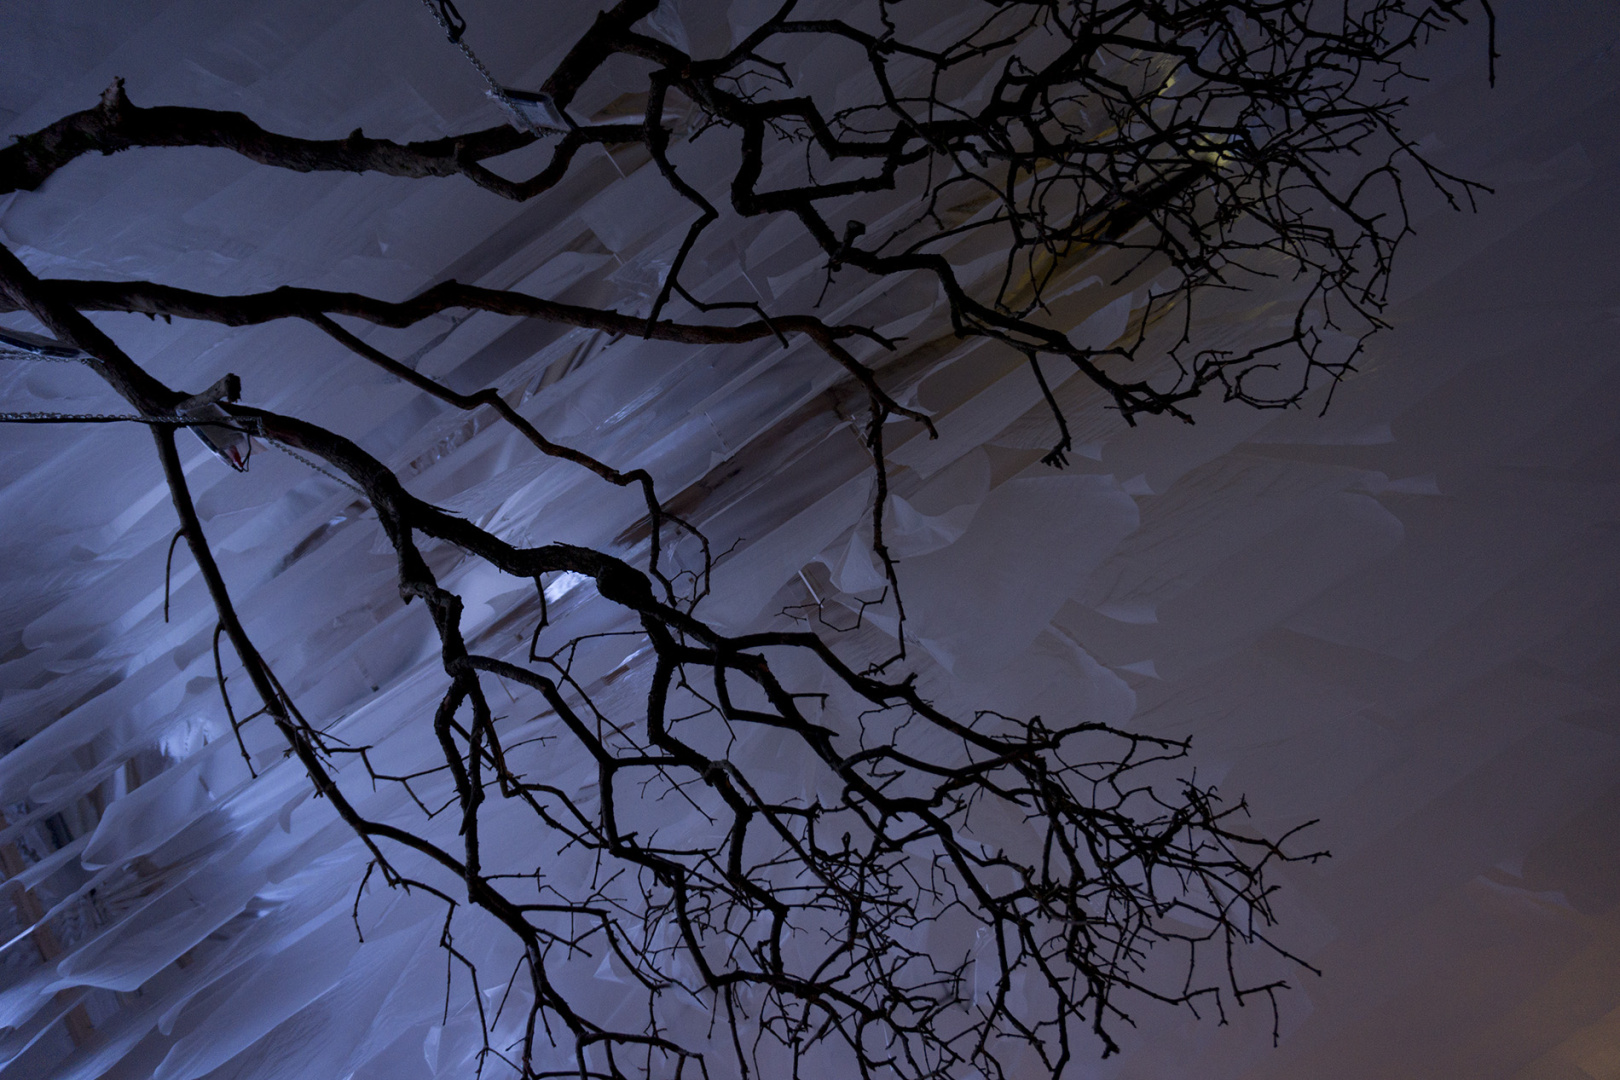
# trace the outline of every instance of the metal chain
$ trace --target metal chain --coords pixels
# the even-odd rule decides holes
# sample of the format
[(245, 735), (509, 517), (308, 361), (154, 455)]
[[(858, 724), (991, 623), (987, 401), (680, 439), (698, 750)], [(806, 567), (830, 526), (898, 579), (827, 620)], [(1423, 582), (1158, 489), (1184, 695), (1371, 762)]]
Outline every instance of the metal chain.
[(160, 416), (152, 417), (128, 414), (83, 414), (77, 413), (8, 411), (0, 413), (0, 422), (44, 423), (57, 422), (133, 422), (151, 424), (168, 424), (188, 426), (205, 422), (212, 423), (216, 421), (201, 421), (194, 418), (175, 416)]
[(497, 81), (491, 72), (466, 42), (464, 35), (468, 25), (451, 0), (422, 0), (430, 13), (446, 34), (450, 42), (455, 44), (488, 85), (488, 95), (496, 100), (520, 126), (537, 135), (553, 133), (567, 129), (538, 124), (525, 112), (506, 87)]
[(468, 25), (450, 0), (423, 0), (424, 4), (447, 35), (451, 43), (455, 44), (488, 84), (493, 93), (505, 101), (505, 92), (503, 88), (466, 42), (464, 35)]
[(329, 471), (302, 454), (275, 440), (261, 435), (261, 439), (269, 445), (293, 458), (306, 466), (339, 484), (365, 496), (365, 492), (362, 488), (350, 481)]
[[(95, 423), (132, 422), (157, 425), (225, 427), (249, 435), (249, 453), (251, 453), (251, 436), (257, 434), (262, 441), (288, 455), (314, 471), (364, 496), (363, 489), (266, 435), (259, 424), (242, 427), (223, 422), (221, 417), (200, 417), (193, 415), (146, 416), (135, 414), (91, 413), (73, 413), (42, 411), (0, 411), (0, 423)], [(37, 348), (30, 347), (33, 335), (21, 334), (22, 340), (9, 335), (0, 337), (0, 359), (36, 362), (40, 361), (79, 364), (91, 359), (87, 354), (70, 355), (67, 347), (48, 343), (42, 338)], [(441, 0), (455, 17), (460, 17), (450, 0)], [(456, 41), (457, 33), (441, 17), (441, 22)], [(210, 445), (217, 455), (219, 449)], [(461, 20), (463, 31), (466, 22)]]
[[(61, 423), (84, 422), (92, 423), (129, 422), (160, 425), (193, 426), (206, 425), (228, 427), (215, 419), (174, 416), (146, 416), (127, 414), (95, 413), (71, 413), (40, 411), (0, 411), (0, 423)], [(326, 469), (309, 458), (261, 432), (253, 432), (244, 430), (249, 435), (256, 434), (264, 442), (325, 477), (364, 496), (366, 491), (354, 483)]]
[(0, 345), (0, 359), (29, 361), (34, 363), (39, 361), (77, 364), (84, 363), (87, 357), (59, 356), (8, 346)]

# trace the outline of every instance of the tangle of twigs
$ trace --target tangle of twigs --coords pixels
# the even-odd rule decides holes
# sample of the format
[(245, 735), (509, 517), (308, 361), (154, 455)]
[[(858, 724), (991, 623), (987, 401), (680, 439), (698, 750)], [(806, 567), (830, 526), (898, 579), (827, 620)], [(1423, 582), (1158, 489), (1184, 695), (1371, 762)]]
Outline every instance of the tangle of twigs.
[[(99, 103), (0, 150), (0, 192), (33, 190), (79, 155), (144, 146), (216, 146), (280, 168), (463, 178), (508, 199), (542, 198), (590, 144), (638, 144), (694, 217), (645, 311), (594, 308), (447, 281), (403, 302), (303, 288), (221, 297), (145, 282), (42, 280), (0, 249), (0, 308), (30, 312), (148, 420), (186, 542), (219, 612), (214, 661), (228, 640), (260, 702), (233, 730), (264, 716), (371, 855), (366, 875), (443, 898), (447, 957), (482, 978), (454, 941), (457, 912), (469, 906), (506, 928), (522, 957), (496, 1007), (477, 996), (487, 1052), (527, 1078), (710, 1075), (914, 1077), (1061, 1075), (1086, 1032), (1108, 1054), (1129, 993), (1216, 1011), (1286, 984), (1241, 973), (1238, 945), (1289, 955), (1269, 939), (1269, 865), (1304, 856), (1243, 828), (1244, 805), (1175, 772), (1188, 746), (1069, 716), (948, 715), (906, 676), (852, 668), (814, 627), (727, 636), (700, 617), (713, 559), (703, 535), (662, 504), (646, 471), (620, 469), (547, 437), (495, 391), (455, 392), (361, 339), (337, 318), (401, 327), (448, 309), (471, 309), (701, 346), (805, 338), (845, 372), (870, 404), (865, 436), (878, 470), (872, 537), (897, 605), (901, 583), (883, 537), (885, 422), (896, 416), (932, 426), (882, 385), (880, 357), (897, 344), (870, 326), (822, 320), (807, 303), (698, 296), (682, 280), (726, 219), (789, 218), (825, 261), (821, 300), (838, 278), (932, 279), (954, 334), (991, 339), (1027, 357), (1060, 432), (1046, 460), (1062, 466), (1071, 441), (1042, 364), (1072, 363), (1126, 415), (1173, 414), (1210, 387), (1252, 407), (1296, 406), (1317, 382), (1342, 379), (1379, 316), (1413, 176), (1457, 203), (1479, 188), (1430, 164), (1396, 128), (1403, 63), (1432, 31), (1465, 20), (1462, 2), (1399, 0), (1074, 0), (967, 5), (944, 20), (929, 5), (879, 0), (858, 19), (801, 18), (789, 0), (721, 56), (691, 56), (644, 28), (653, 0), (622, 0), (593, 23), (534, 97), (568, 121), (539, 173), (510, 181), (484, 163), (543, 136), (511, 125), (408, 145), (363, 136), (313, 141), (269, 133), (239, 113), (134, 105), (116, 82)], [(429, 612), (442, 650), (444, 696), (418, 722), (432, 728), (435, 756), (411, 772), (385, 772), (302, 716), (244, 630), (192, 502), (173, 437), (189, 398), (134, 363), (84, 312), (125, 311), (238, 325), (302, 318), (364, 360), (449, 405), (499, 414), (538, 450), (642, 494), (651, 538), (644, 570), (606, 551), (560, 544), (521, 548), (413, 496), (385, 465), (339, 433), (228, 398), (210, 421), (307, 455), (363, 492), (397, 558), (400, 594)], [(421, 553), (429, 539), (537, 587), (541, 613), (526, 654), (508, 655), (463, 639), (461, 605)], [(1221, 349), (1191, 339), (1193, 306), (1261, 280), (1284, 280), (1289, 304), (1259, 341)], [(546, 644), (545, 578), (564, 571), (586, 578), (616, 614), (613, 629)], [(591, 124), (568, 111), (587, 83), (617, 65), (646, 75), (641, 119)], [(1126, 329), (1108, 341), (1070, 339), (1087, 274), (1136, 296)], [(336, 776), (356, 756), (371, 784), (402, 784), (420, 818), (368, 819)], [(595, 771), (588, 783), (548, 773), (549, 742), (566, 741)], [(626, 1002), (606, 1015), (579, 992), (606, 964)], [(1149, 950), (1184, 943), (1191, 958), (1170, 983), (1150, 973)], [(795, 69), (812, 45), (838, 61), (838, 107), (829, 82)], [(517, 708), (544, 719), (514, 726), (491, 703), (497, 681)], [(696, 562), (680, 564), (667, 545), (698, 539)], [(668, 116), (697, 117), (678, 140)]]

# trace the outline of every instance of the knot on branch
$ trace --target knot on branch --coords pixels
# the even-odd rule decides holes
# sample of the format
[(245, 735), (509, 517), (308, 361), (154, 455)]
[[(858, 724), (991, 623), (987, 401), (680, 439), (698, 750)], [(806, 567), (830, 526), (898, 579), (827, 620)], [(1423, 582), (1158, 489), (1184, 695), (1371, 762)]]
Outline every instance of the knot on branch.
[(110, 119), (117, 119), (131, 104), (125, 90), (125, 78), (116, 76), (112, 82), (103, 92), (100, 99), (100, 111)]
[(617, 559), (607, 559), (594, 576), (598, 591), (604, 599), (639, 612), (648, 610), (655, 606), (656, 600), (651, 581), (644, 573)]

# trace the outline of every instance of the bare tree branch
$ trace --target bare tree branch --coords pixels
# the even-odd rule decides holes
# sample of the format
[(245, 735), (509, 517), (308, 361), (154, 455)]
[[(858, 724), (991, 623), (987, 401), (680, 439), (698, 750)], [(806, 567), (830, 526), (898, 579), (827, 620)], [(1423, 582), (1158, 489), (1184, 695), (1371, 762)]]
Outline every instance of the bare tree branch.
[[(639, 143), (693, 217), (645, 315), (446, 281), (401, 301), (299, 287), (225, 297), (148, 282), (42, 280), (0, 248), (0, 310), (28, 312), (72, 348), (149, 424), (180, 526), (218, 615), (214, 660), (226, 711), (251, 770), (243, 726), (265, 716), (388, 884), (442, 899), (448, 987), (458, 962), (472, 980), (486, 1051), (527, 1078), (709, 1074), (709, 1035), (668, 1022), (660, 1002), (674, 995), (699, 1004), (726, 1033), (739, 1075), (1019, 1076), (1064, 1073), (1086, 1031), (1106, 1056), (1133, 995), (1195, 1008), (1276, 995), (1287, 983), (1239, 971), (1244, 950), (1298, 961), (1270, 937), (1273, 865), (1321, 856), (1250, 832), (1244, 806), (1180, 771), (1189, 745), (1071, 716), (951, 715), (889, 665), (858, 671), (812, 628), (726, 635), (700, 615), (713, 561), (706, 539), (660, 500), (651, 476), (552, 440), (493, 389), (457, 392), (367, 342), (337, 319), (401, 328), (457, 308), (698, 346), (806, 338), (843, 371), (869, 404), (863, 435), (877, 471), (871, 535), (900, 621), (902, 575), (884, 537), (886, 421), (933, 421), (898, 400), (869, 354), (897, 345), (873, 326), (822, 320), (812, 306), (701, 292), (681, 277), (710, 254), (711, 231), (727, 220), (787, 218), (834, 278), (933, 282), (951, 331), (996, 342), (1027, 358), (1060, 433), (1045, 460), (1061, 467), (1072, 440), (1041, 361), (1066, 361), (1108, 393), (1123, 415), (1172, 414), (1208, 388), (1255, 407), (1288, 407), (1349, 372), (1362, 336), (1377, 328), (1413, 175), (1458, 203), (1481, 189), (1428, 163), (1396, 128), (1405, 58), (1437, 28), (1463, 21), (1463, 3), (1089, 0), (987, 4), (942, 43), (922, 5), (876, 3), (877, 31), (838, 19), (797, 19), (788, 0), (722, 56), (696, 57), (635, 28), (656, 3), (621, 0), (575, 43), (540, 91), (568, 122), (539, 173), (508, 181), (484, 163), (537, 140), (512, 126), (406, 144), (362, 136), (317, 141), (274, 134), (238, 113), (133, 105), (117, 81), (99, 103), (0, 149), (0, 193), (35, 190), (81, 156), (143, 147), (214, 146), (278, 168), (465, 179), (508, 200), (542, 196), (589, 144)], [(395, 557), (400, 596), (425, 608), (440, 645), (443, 697), (419, 718), (439, 756), (420, 772), (385, 772), (305, 719), (245, 630), (189, 492), (173, 436), (195, 398), (154, 378), (83, 314), (134, 312), (238, 326), (301, 318), (366, 362), (458, 410), (491, 409), (540, 452), (642, 494), (651, 541), (645, 571), (610, 552), (564, 543), (522, 547), (413, 495), (384, 463), (340, 432), (226, 397), (208, 422), (307, 454), (361, 491)], [(461, 632), (463, 601), (428, 564), (424, 537), (523, 583), (566, 571), (589, 579), (616, 619), (610, 630), (552, 641), (542, 587), (538, 623), (524, 659), (483, 652)], [(1191, 307), (1259, 282), (1292, 281), (1287, 317), (1242, 347), (1216, 348), (1191, 340)], [(517, 692), (595, 772), (593, 790), (547, 782), (536, 747), (509, 743), (487, 695), (492, 678)], [(520, 957), (498, 1009), (487, 1012), (477, 965), (455, 941), (456, 914), (478, 908), (506, 930)], [(646, 110), (638, 123), (581, 123), (566, 111), (616, 57), (647, 72)], [(1110, 341), (1074, 341), (1072, 292), (1098, 271), (1139, 294), (1127, 330)], [(569, 987), (586, 954), (619, 963), (643, 1021), (597, 1016)], [(359, 758), (372, 785), (399, 784), (422, 818), (368, 819), (337, 778), (344, 755)], [(838, 105), (793, 63), (812, 40), (846, 57), (852, 88)], [(736, 135), (724, 193), (694, 177), (692, 141), (714, 127)], [(630, 639), (644, 657), (630, 693), (583, 658), (605, 636)], [(240, 720), (225, 689), (222, 636), (241, 660), (260, 706)], [(748, 752), (764, 739), (815, 783), (789, 790)], [(966, 955), (943, 956), (929, 935), (954, 919), (978, 931)], [(1182, 977), (1165, 982), (1146, 961), (1163, 944), (1188, 950)], [(699, 537), (699, 566), (672, 565), (665, 529)], [(527, 830), (520, 858), (490, 839), (511, 811)], [(680, 98), (699, 115), (693, 136), (677, 141), (665, 113)], [(494, 1038), (509, 1003), (524, 1017), (511, 1047)], [(693, 828), (670, 826), (670, 805), (683, 806)], [(447, 794), (419, 795), (426, 776)], [(454, 818), (453, 842), (433, 822)]]

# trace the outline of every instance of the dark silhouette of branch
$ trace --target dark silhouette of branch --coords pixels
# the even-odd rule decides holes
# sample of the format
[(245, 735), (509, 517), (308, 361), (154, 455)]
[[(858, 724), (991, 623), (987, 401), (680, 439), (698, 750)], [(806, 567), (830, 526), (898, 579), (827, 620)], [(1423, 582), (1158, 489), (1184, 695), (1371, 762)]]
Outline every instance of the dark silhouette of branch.
[[(978, 23), (935, 46), (921, 5), (875, 4), (876, 29), (840, 19), (800, 19), (788, 0), (722, 56), (694, 56), (637, 29), (653, 0), (620, 0), (582, 35), (538, 93), (568, 122), (535, 175), (510, 181), (485, 164), (540, 137), (509, 125), (407, 145), (363, 136), (314, 141), (267, 132), (242, 114), (133, 104), (116, 81), (99, 103), (0, 149), (0, 193), (34, 190), (80, 156), (144, 147), (215, 146), (277, 168), (465, 179), (505, 199), (543, 196), (589, 144), (637, 143), (694, 216), (645, 312), (592, 307), (448, 281), (400, 301), (308, 288), (224, 297), (147, 282), (42, 280), (0, 248), (0, 310), (27, 312), (73, 349), (149, 424), (184, 538), (218, 613), (215, 666), (232, 729), (251, 770), (243, 726), (266, 716), (321, 795), (367, 847), (367, 875), (442, 899), (448, 982), (458, 962), (472, 979), (486, 1050), (527, 1078), (709, 1075), (710, 1034), (667, 1019), (661, 1001), (695, 1001), (727, 1037), (739, 1075), (942, 1077), (1063, 1074), (1086, 1030), (1106, 1055), (1132, 995), (1214, 1011), (1287, 986), (1238, 972), (1240, 946), (1298, 961), (1270, 938), (1271, 865), (1316, 856), (1248, 831), (1245, 806), (1178, 772), (1189, 746), (1074, 717), (954, 716), (927, 699), (894, 660), (857, 671), (813, 628), (725, 635), (700, 616), (713, 560), (706, 538), (659, 499), (651, 476), (552, 440), (493, 389), (457, 392), (365, 341), (339, 318), (398, 328), (456, 308), (698, 346), (807, 339), (847, 374), (869, 405), (862, 432), (876, 469), (872, 539), (900, 620), (902, 576), (884, 538), (886, 421), (933, 422), (897, 400), (875, 361), (897, 343), (870, 326), (823, 321), (808, 305), (697, 293), (682, 277), (723, 220), (790, 218), (835, 278), (933, 281), (952, 332), (994, 340), (1027, 357), (1060, 434), (1045, 461), (1062, 467), (1072, 443), (1042, 360), (1067, 362), (1106, 391), (1123, 415), (1173, 414), (1208, 388), (1255, 407), (1298, 406), (1316, 382), (1342, 379), (1380, 314), (1414, 176), (1457, 204), (1481, 189), (1427, 162), (1396, 127), (1406, 57), (1435, 30), (1464, 20), (1462, 3), (1095, 0), (985, 4)], [(363, 493), (396, 558), (400, 596), (425, 608), (441, 646), (444, 695), (418, 720), (439, 751), (431, 768), (390, 774), (305, 719), (245, 630), (187, 488), (173, 429), (200, 425), (189, 394), (155, 379), (84, 315), (88, 311), (132, 312), (240, 326), (301, 318), (366, 362), (454, 408), (495, 412), (539, 451), (642, 494), (650, 543), (644, 570), (609, 552), (569, 544), (519, 546), (410, 494), (394, 471), (339, 432), (224, 397), (206, 422), (306, 454)], [(493, 655), (462, 636), (462, 603), (423, 557), (424, 537), (537, 588), (538, 622), (525, 656)], [(1261, 281), (1284, 283), (1290, 310), (1253, 344), (1217, 349), (1192, 340), (1191, 307)], [(538, 743), (510, 740), (487, 696), (495, 679), (594, 767), (594, 787), (549, 782)], [(508, 932), (522, 956), (493, 1015), (453, 930), (462, 907), (479, 909)], [(636, 123), (579, 121), (567, 110), (614, 58), (631, 58), (648, 74), (645, 115)], [(547, 644), (546, 574), (586, 577), (615, 615), (613, 629)], [(1111, 341), (1072, 339), (1085, 274), (1136, 289), (1132, 318)], [(335, 779), (344, 756), (358, 756), (372, 785), (401, 784), (421, 819), (371, 820)], [(615, 962), (640, 1021), (605, 1019), (579, 1002), (576, 971)], [(693, 178), (691, 143), (711, 128), (734, 134), (725, 197)], [(849, 64), (842, 106), (793, 62), (813, 40)], [(240, 719), (225, 690), (221, 637), (239, 657), (260, 707)], [(607, 635), (635, 642), (636, 675), (596, 671), (586, 657)], [(1185, 945), (1184, 977), (1166, 982), (1149, 972), (1150, 949)], [(929, 935), (959, 922), (978, 932), (974, 949), (944, 956)], [(811, 782), (787, 786), (754, 753), (763, 740)], [(677, 565), (665, 544), (674, 532), (698, 537), (698, 565)], [(664, 116), (680, 100), (700, 118), (679, 142)], [(518, 848), (491, 838), (517, 816), (527, 833)], [(440, 8), (454, 39), (469, 30), (451, 4)], [(447, 812), (457, 824), (453, 843), (429, 824)]]
[[(460, 807), (462, 850), (448, 851), (405, 824), (365, 819), (332, 776), (337, 747), (299, 713), (243, 629), (190, 497), (169, 424), (152, 427), (183, 533), (262, 706), (321, 794), (364, 841), (385, 881), (461, 903), (445, 886), (402, 874), (389, 854), (397, 848), (428, 858), (522, 943), (530, 1012), (517, 1069), (540, 1077), (539, 1028), (560, 1023), (577, 1074), (635, 1076), (623, 1058), (632, 1049), (680, 1062), (700, 1053), (672, 1036), (596, 1023), (559, 991), (552, 972), (592, 939), (615, 952), (650, 997), (678, 991), (723, 1010), (742, 1048), (745, 1027), (794, 1047), (830, 1040), (864, 1061), (874, 1038), (906, 1048), (901, 1074), (924, 1076), (961, 1066), (994, 1067), (1002, 1040), (1024, 1041), (1057, 1073), (1069, 1056), (1069, 1023), (1084, 1019), (1110, 1051), (1109, 1022), (1125, 1015), (1114, 999), (1124, 988), (1185, 1002), (1219, 993), (1214, 985), (1166, 992), (1139, 982), (1135, 967), (1152, 941), (1181, 939), (1225, 948), (1238, 939), (1269, 944), (1255, 924), (1269, 918), (1264, 867), (1292, 855), (1235, 827), (1244, 810), (1191, 783), (1169, 796), (1131, 779), (1136, 770), (1184, 755), (1187, 745), (1080, 720), (1056, 724), (984, 713), (965, 722), (936, 710), (910, 683), (855, 672), (815, 633), (788, 630), (727, 637), (658, 595), (649, 576), (605, 552), (561, 544), (522, 549), (410, 495), (392, 472), (351, 441), (311, 423), (239, 404), (227, 408), (235, 425), (321, 459), (361, 487), (398, 557), (401, 596), (424, 602), (440, 638), (448, 687), (431, 721)], [(602, 599), (623, 609), (653, 653), (653, 674), (641, 709), (611, 718), (572, 670), (577, 642), (532, 667), (471, 651), (460, 634), (461, 599), (440, 585), (418, 550), (419, 535), (447, 542), (521, 580), (563, 570), (591, 577)], [(531, 691), (597, 765), (596, 800), (527, 778), (524, 758), (503, 746), (482, 683), (490, 675)], [(91, 360), (144, 416), (167, 416), (186, 395), (150, 384), (130, 358), (11, 255), (0, 249), (0, 289)], [(704, 727), (765, 730), (790, 742), (840, 789), (832, 800), (773, 796), (769, 779), (707, 745)], [(592, 864), (579, 879), (534, 868), (485, 865), (479, 814), (489, 798), (518, 801), (532, 812), (537, 837)], [(857, 731), (838, 731), (771, 669), (771, 654), (810, 654), (860, 707)], [(919, 929), (961, 906), (995, 935), (995, 956), (941, 963), (923, 949)], [(710, 844), (666, 843), (628, 822), (666, 795), (681, 796), (718, 827)], [(1034, 821), (1045, 854), (1030, 863), (993, 848), (972, 823), (990, 800)], [(1029, 977), (1052, 991), (1032, 1017), (1008, 998)], [(987, 964), (992, 992), (978, 997), (963, 988)], [(1162, 925), (1179, 913), (1208, 923), (1192, 933)], [(546, 884), (530, 901), (513, 894), (512, 880)], [(1240, 996), (1276, 988), (1243, 986), (1234, 976), (1229, 992)], [(736, 697), (746, 685), (761, 701), (749, 706)], [(758, 1049), (741, 1053), (737, 1068), (748, 1071)], [(368, 768), (373, 782), (409, 782)]]

